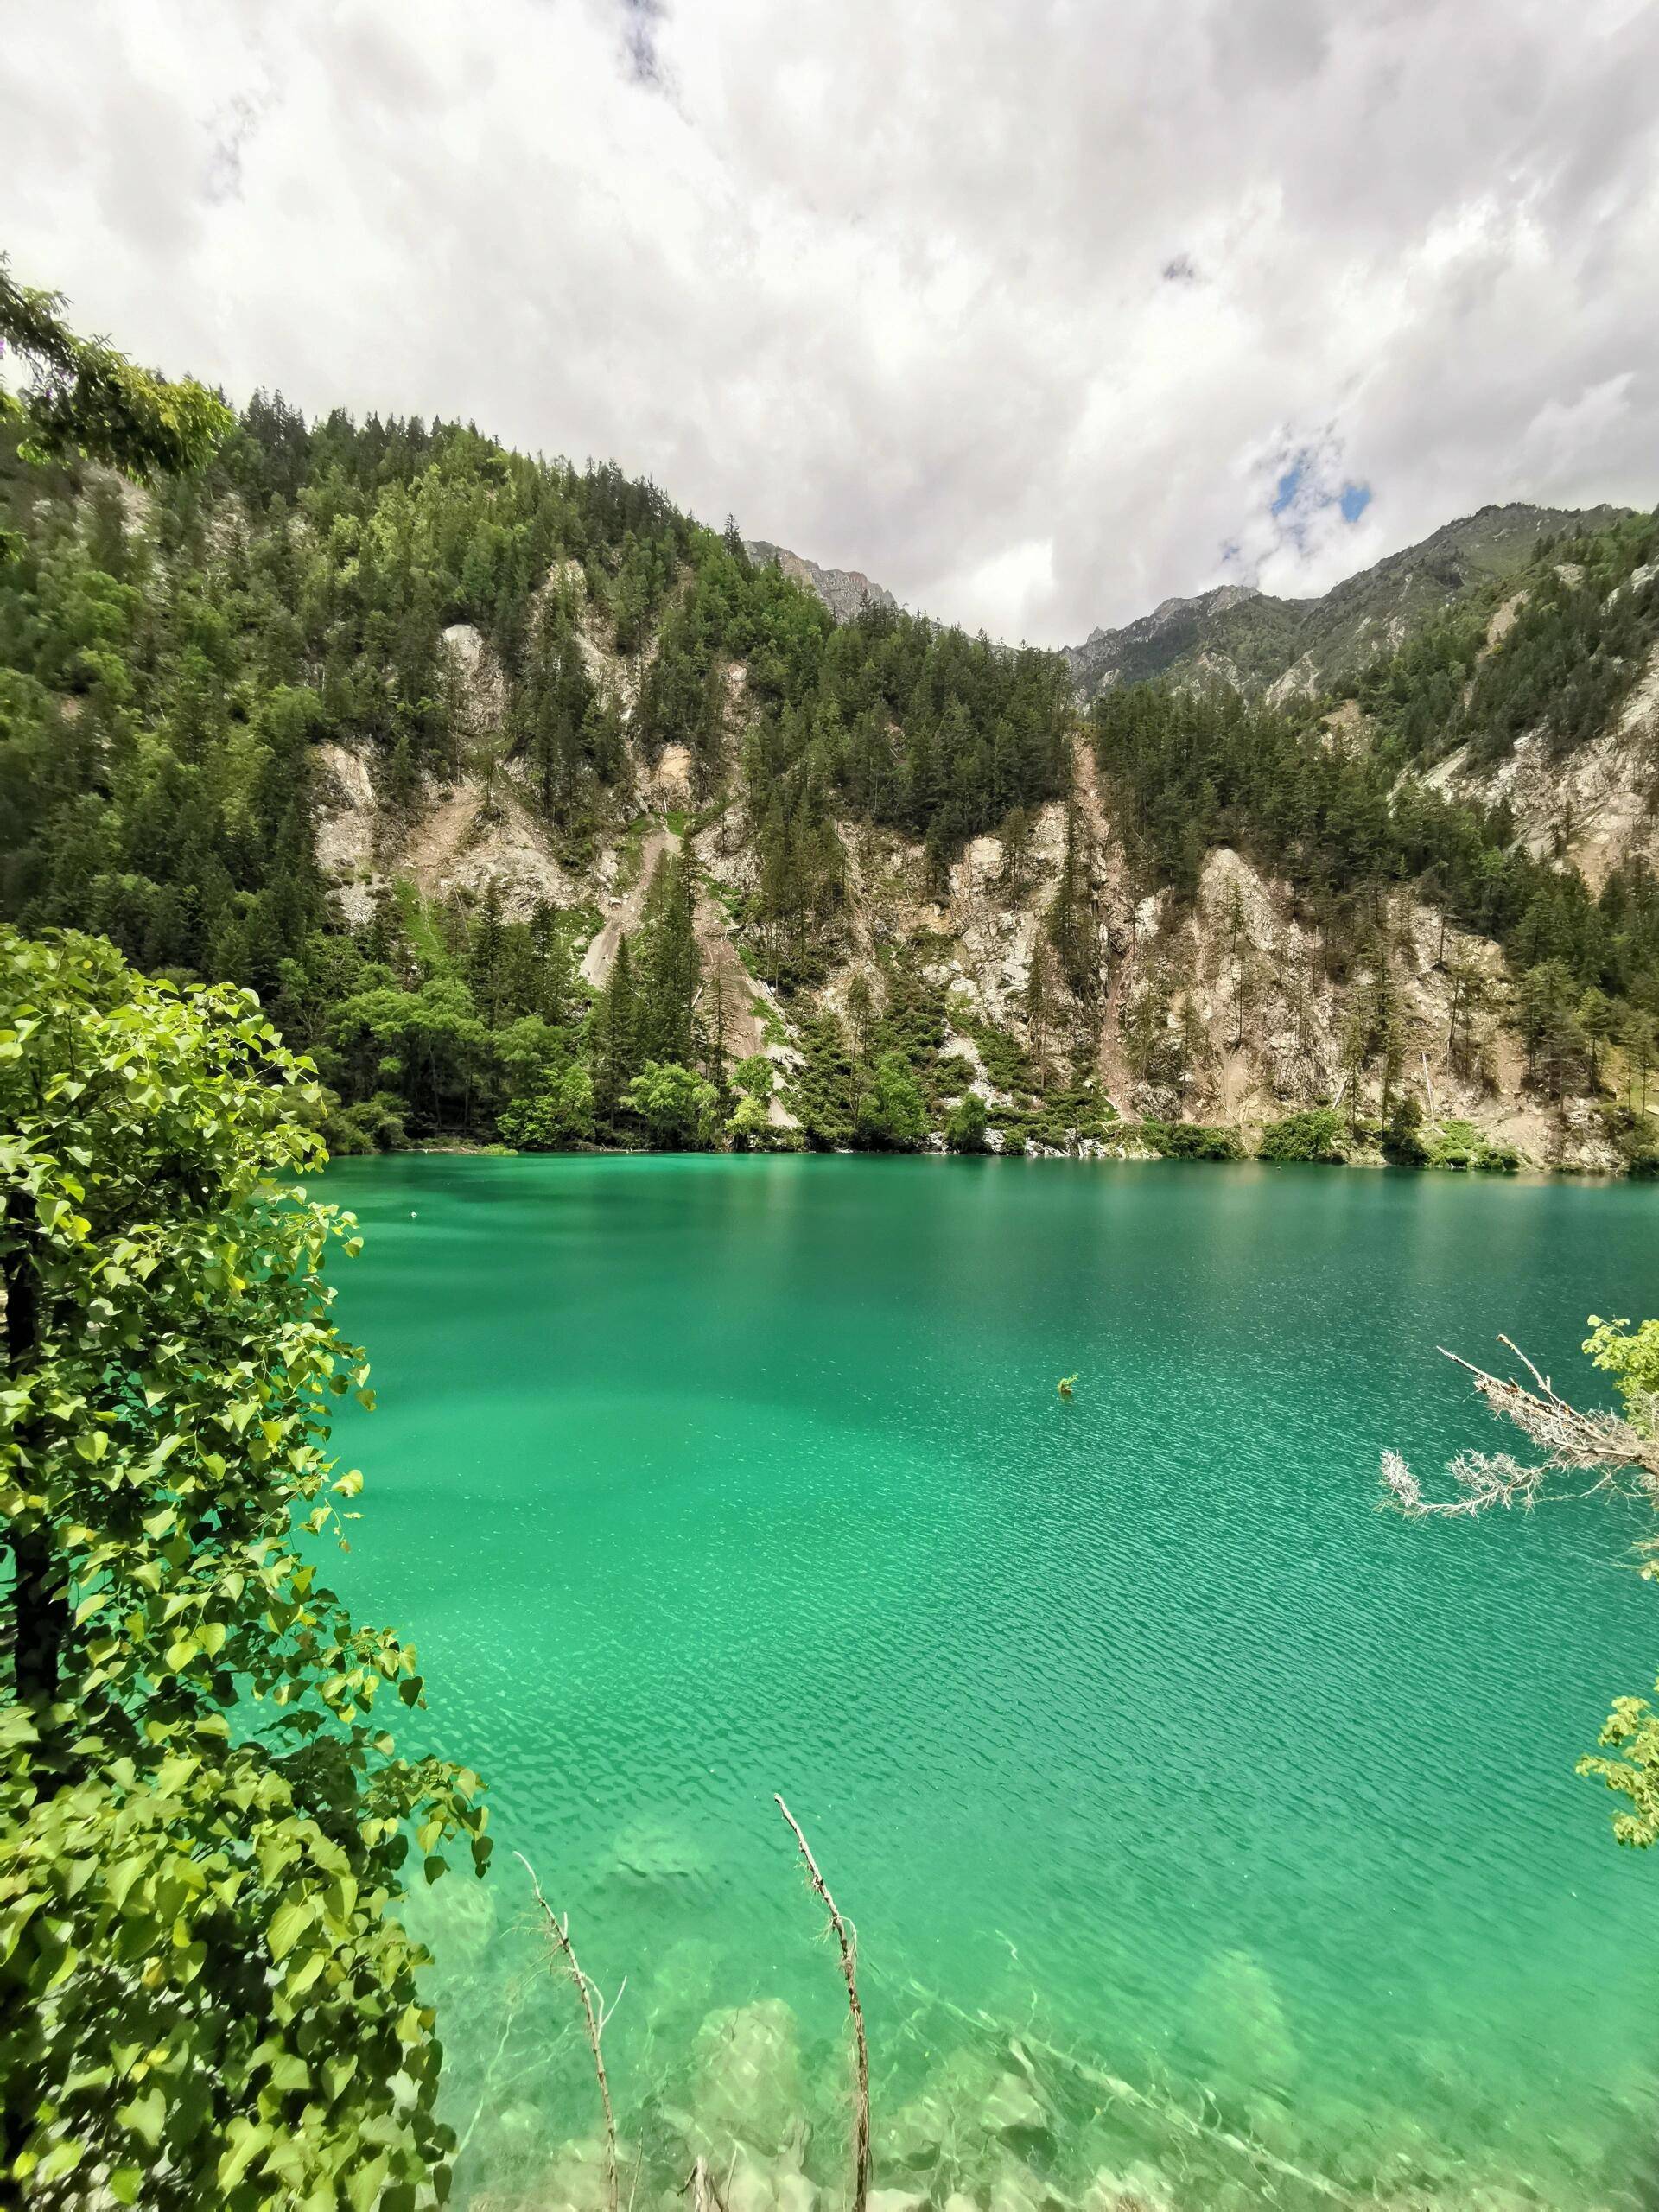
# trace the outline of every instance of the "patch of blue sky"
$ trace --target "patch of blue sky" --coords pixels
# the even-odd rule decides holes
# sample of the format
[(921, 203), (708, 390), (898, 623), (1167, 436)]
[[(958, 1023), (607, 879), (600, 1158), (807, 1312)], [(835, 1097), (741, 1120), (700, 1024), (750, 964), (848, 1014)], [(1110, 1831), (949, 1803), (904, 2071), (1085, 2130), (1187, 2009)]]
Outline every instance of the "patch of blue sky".
[(1338, 489), (1326, 488), (1329, 481), (1319, 464), (1320, 456), (1311, 448), (1296, 453), (1277, 479), (1269, 512), (1276, 518), (1289, 515), (1292, 532), (1312, 513), (1337, 505), (1345, 524), (1356, 524), (1374, 496), (1369, 484), (1345, 479)]

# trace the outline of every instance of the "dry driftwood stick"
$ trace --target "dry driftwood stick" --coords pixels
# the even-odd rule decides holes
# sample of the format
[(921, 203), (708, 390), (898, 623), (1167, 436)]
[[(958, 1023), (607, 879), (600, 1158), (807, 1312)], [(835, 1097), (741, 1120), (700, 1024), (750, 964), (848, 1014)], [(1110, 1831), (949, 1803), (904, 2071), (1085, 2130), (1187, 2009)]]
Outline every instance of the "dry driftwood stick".
[(582, 2003), (602, 2105), (605, 2130), (608, 2212), (619, 2212), (620, 2191), (616, 2128), (601, 2048), (602, 2033), (626, 1986), (626, 1976), (608, 2005), (578, 1963), (568, 1931), (568, 1917), (556, 1915), (545, 1899), (534, 1871), (523, 1853), (515, 1853), (527, 1872), (552, 1946), (561, 1956), (578, 1993)]
[(865, 2212), (870, 2177), (870, 2144), (868, 2060), (863, 2017), (856, 1985), (856, 1937), (837, 1909), (800, 1827), (779, 1795), (773, 1798), (797, 1841), (810, 1884), (823, 1904), (838, 1944), (854, 2034), (855, 2058), (855, 2122), (852, 2212)]

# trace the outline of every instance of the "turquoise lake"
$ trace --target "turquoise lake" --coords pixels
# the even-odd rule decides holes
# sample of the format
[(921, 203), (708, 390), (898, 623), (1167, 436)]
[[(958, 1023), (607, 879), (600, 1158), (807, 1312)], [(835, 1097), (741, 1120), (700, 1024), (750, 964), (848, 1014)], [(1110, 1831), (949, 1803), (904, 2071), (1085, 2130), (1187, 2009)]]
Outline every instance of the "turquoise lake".
[(1376, 1510), (1379, 1451), (1396, 1446), (1427, 1482), (1457, 1447), (1505, 1441), (1436, 1344), (1495, 1362), (1502, 1329), (1583, 1398), (1608, 1396), (1578, 1351), (1586, 1315), (1659, 1313), (1659, 1190), (1315, 1169), (848, 1159), (424, 1157), (340, 1163), (326, 1186), (365, 1226), (364, 1256), (339, 1271), (340, 1323), (372, 1355), (380, 1408), (341, 1422), (338, 1449), (368, 1476), (364, 1519), (335, 1577), (362, 1620), (392, 1620), (419, 1645), (430, 1705), (410, 1733), (489, 1778), (497, 1858), (485, 1885), (455, 1873), (411, 1909), (434, 1948), (462, 2202), (532, 2202), (566, 2139), (594, 2134), (594, 2087), (527, 1914), (526, 1854), (601, 1985), (628, 1984), (605, 2043), (625, 2135), (669, 2182), (718, 2012), (781, 1999), (812, 2129), (806, 2168), (832, 2181), (844, 2140), (843, 1992), (772, 1795), (788, 1800), (860, 1936), (880, 2180), (985, 2193), (975, 2149), (916, 2150), (917, 2112), (1010, 2067), (1053, 2115), (1019, 2156), (1064, 2191), (1101, 2168), (1156, 2167), (1177, 2204), (1471, 2202), (1485, 2187), (1557, 2208), (1659, 2202), (1659, 1859), (1613, 1847), (1609, 1795), (1573, 1775), (1614, 1694), (1647, 1689), (1659, 1664), (1659, 1596), (1630, 1565), (1640, 1518), (1597, 1500), (1479, 1522), (1408, 1523)]

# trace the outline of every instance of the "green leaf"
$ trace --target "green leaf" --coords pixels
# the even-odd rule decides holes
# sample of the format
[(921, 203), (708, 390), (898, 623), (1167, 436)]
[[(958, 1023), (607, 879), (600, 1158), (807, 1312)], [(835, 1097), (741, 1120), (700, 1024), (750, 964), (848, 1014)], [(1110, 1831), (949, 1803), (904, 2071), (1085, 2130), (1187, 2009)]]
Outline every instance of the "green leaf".
[(77, 2139), (66, 2137), (58, 2140), (44, 2153), (33, 2173), (36, 2183), (44, 2183), (57, 2181), (76, 2169), (84, 2157), (86, 2146)]
[(279, 1962), (287, 1956), (299, 1939), (315, 1922), (315, 1908), (309, 1899), (289, 1900), (279, 1907), (271, 1919), (268, 1933), (268, 1944), (272, 1958)]
[(366, 2164), (357, 2169), (347, 2178), (346, 2184), (346, 2196), (353, 2212), (374, 2212), (390, 2164), (389, 2155), (383, 2151)]
[(238, 2117), (230, 2120), (230, 2145), (219, 2161), (216, 2177), (220, 2190), (232, 2190), (242, 2179), (252, 2160), (270, 2147), (276, 2133), (270, 2123), (254, 2123)]
[(130, 2132), (138, 2134), (153, 2150), (160, 2145), (166, 2118), (166, 2100), (160, 2086), (155, 2086), (118, 2109), (116, 2117)]

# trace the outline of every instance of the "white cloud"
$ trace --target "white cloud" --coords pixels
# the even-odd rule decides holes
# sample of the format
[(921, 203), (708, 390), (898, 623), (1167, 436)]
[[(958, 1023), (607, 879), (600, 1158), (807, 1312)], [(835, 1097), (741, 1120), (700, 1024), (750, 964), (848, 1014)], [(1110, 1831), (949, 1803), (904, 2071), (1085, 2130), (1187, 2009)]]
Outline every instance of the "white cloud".
[[(7, 243), (21, 276), (67, 289), (78, 315), (148, 359), (248, 391), (263, 382), (304, 404), (467, 416), (521, 446), (618, 459), (701, 513), (874, 575), (909, 601), (1002, 635), (1063, 642), (1245, 569), (1281, 591), (1309, 590), (1491, 499), (1652, 501), (1658, 493), (1659, 7), (1605, 0), (1116, 0), (1116, 4), (867, 0), (782, 14), (767, 0), (292, 0), (281, 10), (218, 0), (90, 0), (9, 13), (0, 133), (8, 149)], [(1313, 456), (1287, 509), (1271, 512), (1287, 457)], [(1350, 482), (1375, 494), (1351, 524), (1338, 499)]]

